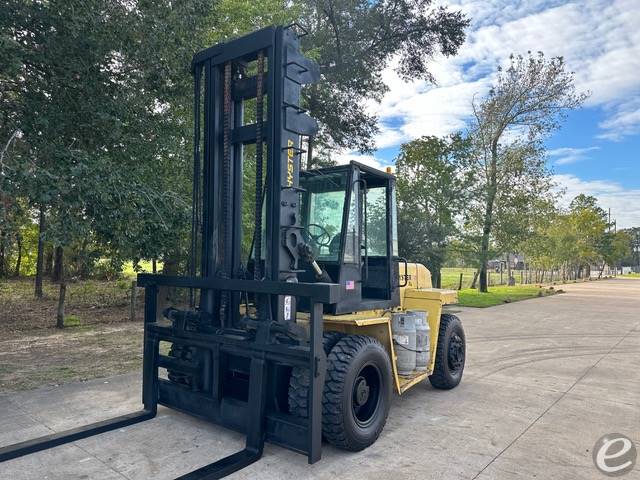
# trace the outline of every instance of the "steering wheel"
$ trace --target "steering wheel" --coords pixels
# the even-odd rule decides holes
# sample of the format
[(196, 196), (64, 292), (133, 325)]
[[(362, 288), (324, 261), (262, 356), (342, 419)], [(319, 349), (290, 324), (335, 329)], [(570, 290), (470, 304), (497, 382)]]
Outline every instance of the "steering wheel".
[[(306, 230), (311, 240), (319, 247), (329, 247), (331, 240), (331, 236), (329, 232), (325, 228), (320, 225), (314, 223), (310, 223), (307, 227)], [(311, 232), (312, 227), (319, 232), (315, 234)]]

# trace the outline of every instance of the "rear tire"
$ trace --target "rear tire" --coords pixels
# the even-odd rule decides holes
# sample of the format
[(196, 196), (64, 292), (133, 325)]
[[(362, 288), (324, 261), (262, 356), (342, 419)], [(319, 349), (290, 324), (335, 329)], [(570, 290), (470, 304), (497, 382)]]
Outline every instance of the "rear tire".
[(353, 451), (363, 450), (375, 442), (384, 428), (390, 407), (392, 395), (392, 378), (391, 363), (387, 352), (377, 340), (371, 337), (360, 335), (348, 335), (339, 341), (328, 356), (326, 377), (323, 395), (323, 409), (322, 416), (324, 438), (338, 448)]
[(441, 318), (436, 351), (435, 365), (433, 374), (429, 376), (430, 382), (434, 388), (447, 390), (456, 387), (461, 381), (464, 369), (466, 354), (466, 343), (465, 336), (461, 321), (457, 316), (450, 314), (442, 314)]

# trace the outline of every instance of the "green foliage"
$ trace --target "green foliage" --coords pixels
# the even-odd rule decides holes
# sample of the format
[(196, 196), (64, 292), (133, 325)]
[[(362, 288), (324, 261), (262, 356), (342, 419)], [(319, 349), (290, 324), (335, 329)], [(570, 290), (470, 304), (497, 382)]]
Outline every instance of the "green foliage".
[[(21, 274), (33, 274), (37, 236), (34, 223), (40, 208), (46, 213), (43, 239), (47, 247), (64, 246), (68, 274), (83, 277), (94, 275), (115, 279), (125, 259), (160, 258), (168, 271), (182, 268), (187, 258), (191, 192), (192, 76), (188, 66), (195, 51), (271, 24), (288, 24), (296, 20), (310, 28), (311, 34), (304, 39), (304, 49), (321, 63), (324, 82), (304, 97), (323, 126), (319, 144), (369, 149), (376, 119), (363, 110), (366, 99), (379, 99), (385, 88), (378, 76), (393, 55), (400, 55), (400, 73), (429, 78), (425, 60), (435, 53), (454, 54), (462, 42), (467, 19), (460, 13), (432, 7), (430, 1), (387, 0), (375, 3), (223, 0), (161, 1), (78, 0), (44, 2), (6, 1), (0, 16), (0, 144), (2, 154), (0, 180), (0, 275), (7, 275), (16, 262), (18, 243), (22, 242)], [(246, 214), (243, 247), (248, 255), (253, 222)]]
[(80, 318), (74, 315), (69, 315), (64, 318), (64, 327), (77, 327), (81, 326), (81, 322)]
[(401, 255), (426, 264), (430, 268), (436, 284), (441, 266), (445, 259), (450, 240), (460, 232), (457, 217), (464, 211), (472, 193), (471, 189), (475, 173), (469, 168), (471, 163), (471, 142), (458, 134), (446, 138), (424, 137), (402, 145), (396, 162), (399, 211), (399, 248)]
[(551, 288), (544, 288), (537, 286), (515, 286), (513, 287), (501, 286), (491, 287), (490, 292), (482, 293), (475, 289), (464, 289), (458, 292), (459, 298), (459, 304), (462, 306), (483, 308), (542, 296), (547, 296), (559, 293)]
[(621, 260), (621, 264), (625, 266), (629, 266), (640, 267), (640, 227), (636, 227), (624, 230), (623, 230), (628, 236), (629, 241), (628, 250), (628, 254), (624, 256)]
[[(473, 104), (474, 120), (472, 131), (476, 150), (477, 170), (480, 174), (478, 189), (481, 193), (468, 218), (468, 225), (474, 230), (478, 245), (478, 262), (480, 266), (480, 291), (487, 292), (486, 266), (494, 247), (502, 244), (503, 248), (509, 248), (527, 233), (528, 228), (520, 228), (527, 216), (521, 214), (522, 208), (535, 204), (534, 200), (546, 197), (551, 190), (550, 172), (546, 168), (541, 145), (542, 140), (559, 126), (567, 111), (580, 106), (588, 95), (575, 93), (574, 74), (567, 71), (563, 59), (558, 57), (547, 60), (542, 53), (526, 57), (512, 56), (508, 69), (498, 69), (497, 79), (488, 95)], [(504, 233), (496, 236), (496, 229)]]
[(383, 0), (372, 2), (344, 0), (311, 0), (292, 3), (300, 8), (300, 22), (308, 28), (310, 34), (302, 39), (303, 48), (308, 55), (318, 62), (323, 79), (321, 83), (306, 89), (303, 93), (305, 103), (314, 117), (320, 120), (321, 130), (316, 140), (321, 158), (326, 157), (330, 148), (358, 149), (364, 153), (374, 148), (373, 139), (378, 130), (376, 117), (367, 106), (372, 101), (379, 101), (387, 90), (380, 73), (394, 58), (398, 61), (396, 70), (405, 78), (433, 80), (427, 63), (437, 54), (454, 55), (465, 39), (465, 29), (470, 22), (461, 12), (434, 6), (432, 0)]
[(606, 264), (613, 266), (615, 266), (631, 253), (632, 237), (628, 232), (623, 231), (613, 232), (609, 231), (602, 235), (598, 248), (598, 252)]

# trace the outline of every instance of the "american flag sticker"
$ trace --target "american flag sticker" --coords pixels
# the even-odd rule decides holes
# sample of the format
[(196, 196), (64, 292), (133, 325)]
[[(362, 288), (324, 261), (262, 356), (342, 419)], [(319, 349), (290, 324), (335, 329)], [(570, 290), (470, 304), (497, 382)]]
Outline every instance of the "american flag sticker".
[(351, 280), (347, 280), (345, 284), (346, 290), (354, 290), (355, 288), (355, 281)]

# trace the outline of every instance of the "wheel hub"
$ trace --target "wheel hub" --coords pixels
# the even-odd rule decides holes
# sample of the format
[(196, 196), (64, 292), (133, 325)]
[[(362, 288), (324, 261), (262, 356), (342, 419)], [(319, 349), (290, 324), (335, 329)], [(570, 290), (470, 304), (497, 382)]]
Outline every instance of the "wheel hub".
[(370, 392), (370, 388), (367, 383), (366, 379), (362, 377), (359, 377), (356, 382), (354, 396), (354, 400), (356, 405), (360, 406), (364, 405), (368, 401)]
[(366, 428), (375, 418), (381, 399), (381, 373), (375, 364), (368, 364), (363, 367), (355, 378), (352, 388), (351, 403), (353, 413), (356, 423), (362, 428)]
[(455, 372), (459, 370), (462, 366), (464, 362), (464, 344), (462, 338), (456, 333), (451, 339), (449, 344), (448, 359), (449, 366), (451, 371)]

